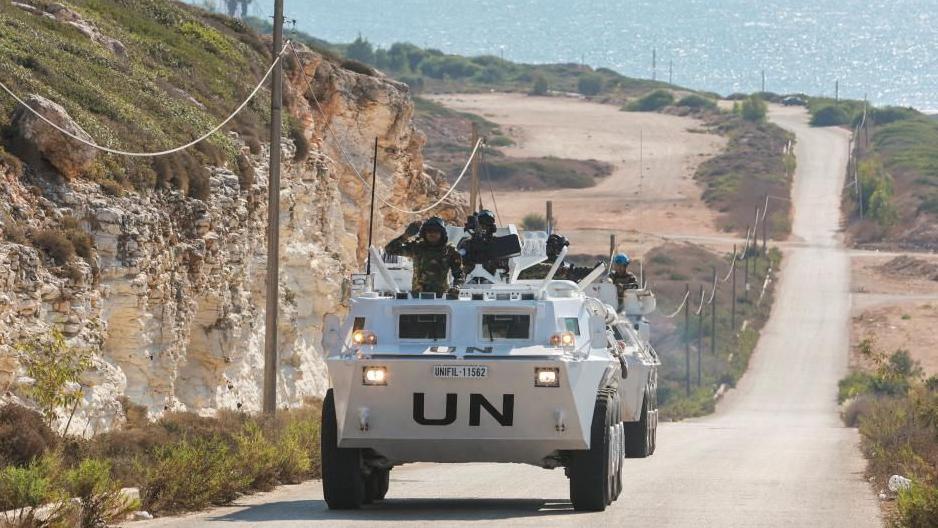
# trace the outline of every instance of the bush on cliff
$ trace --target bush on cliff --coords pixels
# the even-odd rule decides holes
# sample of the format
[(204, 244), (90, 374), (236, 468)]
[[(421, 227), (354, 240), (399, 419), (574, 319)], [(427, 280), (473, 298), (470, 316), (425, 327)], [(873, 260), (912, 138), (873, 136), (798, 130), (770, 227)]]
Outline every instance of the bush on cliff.
[(656, 90), (636, 100), (632, 101), (626, 105), (625, 110), (629, 111), (644, 112), (655, 112), (673, 103), (675, 98), (672, 93), (666, 90)]

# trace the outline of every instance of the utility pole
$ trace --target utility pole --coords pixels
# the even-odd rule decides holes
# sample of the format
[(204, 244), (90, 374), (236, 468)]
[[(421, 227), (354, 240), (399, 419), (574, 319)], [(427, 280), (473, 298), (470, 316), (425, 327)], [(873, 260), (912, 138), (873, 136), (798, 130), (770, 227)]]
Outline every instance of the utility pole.
[(653, 48), (652, 63), (653, 74), (652, 79), (654, 82), (656, 79), (656, 48)]
[[(276, 410), (276, 387), (278, 368), (278, 334), (277, 330), (279, 302), (279, 214), (282, 116), (282, 61), (278, 60), (274, 68), (272, 78), (269, 178), (268, 188), (267, 265), (266, 284), (267, 288), (265, 322), (265, 359), (263, 377), (263, 411), (268, 414), (274, 414)], [(273, 56), (275, 61), (279, 58), (283, 47), (283, 35), (284, 11), (283, 0), (275, 0), (273, 39)]]
[(766, 78), (765, 71), (766, 70), (762, 69), (761, 74), (761, 93), (765, 93), (766, 89)]
[(368, 245), (368, 251), (366, 273), (369, 277), (371, 274), (371, 253), (370, 249), (372, 245), (373, 239), (374, 216), (376, 187), (377, 160), (378, 152), (378, 137), (376, 136), (374, 141), (373, 164), (371, 194), (371, 202), (369, 220)]
[(700, 304), (698, 312), (698, 324), (697, 347), (697, 386), (700, 387), (702, 380), (702, 371), (701, 367), (703, 338), (702, 332), (703, 314), (703, 304), (704, 288), (702, 284), (700, 287)]
[(738, 245), (734, 244), (733, 251), (734, 259), (731, 263), (732, 286), (731, 309), (731, 328), (733, 333), (735, 334), (736, 326), (736, 298), (737, 294), (736, 287), (737, 282), (736, 277), (736, 267), (735, 263), (738, 261), (737, 246)]
[(690, 394), (691, 376), (689, 332), (689, 321), (690, 291), (689, 282), (685, 286), (685, 297), (684, 320), (684, 333), (685, 355), (685, 384), (686, 394), (689, 398)]
[(716, 294), (716, 267), (714, 266), (712, 270), (713, 274), (713, 289), (710, 306), (711, 310), (711, 355), (716, 356), (716, 342), (717, 338), (716, 329), (716, 305), (717, 301)]
[(839, 102), (839, 80), (835, 80), (835, 102)]
[(668, 81), (668, 85), (673, 85), (673, 60), (669, 60)]
[(763, 240), (762, 248), (763, 252), (767, 255), (767, 233), (768, 217), (767, 213), (768, 207), (768, 194), (765, 197), (765, 204), (762, 213), (763, 218), (762, 222)]
[[(471, 162), (471, 174), (470, 197), (470, 209), (473, 213), (478, 211), (479, 196), (480, 192), (479, 177), (479, 171), (478, 156), (473, 156)], [(479, 139), (478, 125), (473, 121), (471, 124), (471, 141), (470, 152), (475, 149)]]
[(610, 238), (610, 252), (609, 250), (610, 265), (611, 267), (611, 260), (616, 251), (617, 244), (616, 243), (616, 235), (611, 233)]
[(553, 220), (552, 203), (551, 199), (546, 202), (546, 220), (548, 236), (552, 233), (553, 229)]
[[(750, 261), (749, 254), (749, 247), (747, 242), (747, 246), (743, 251), (745, 265), (744, 282), (744, 298), (748, 303), (749, 289), (750, 284), (749, 281), (749, 270), (750, 266), (749, 261)], [(749, 238), (748, 235), (751, 231), (751, 227), (747, 227), (747, 239)]]

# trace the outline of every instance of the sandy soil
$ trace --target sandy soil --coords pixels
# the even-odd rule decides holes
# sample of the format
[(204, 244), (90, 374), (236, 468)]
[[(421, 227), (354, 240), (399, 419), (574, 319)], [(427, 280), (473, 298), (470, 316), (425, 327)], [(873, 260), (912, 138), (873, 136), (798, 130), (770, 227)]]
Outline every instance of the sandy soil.
[[(874, 338), (878, 349), (890, 354), (900, 348), (908, 350), (913, 358), (921, 363), (927, 375), (938, 374), (938, 282), (928, 277), (885, 272), (881, 267), (892, 260), (896, 255), (858, 254), (852, 257), (853, 304), (851, 341), (853, 346), (852, 364), (862, 364), (854, 346), (866, 337)], [(914, 258), (938, 264), (938, 255), (912, 254)]]
[[(638, 255), (661, 242), (660, 236), (675, 235), (707, 236), (718, 234), (714, 226), (714, 213), (700, 200), (701, 190), (693, 179), (693, 174), (699, 164), (720, 151), (725, 143), (724, 137), (700, 132), (701, 122), (695, 119), (651, 113), (622, 112), (617, 107), (564, 97), (529, 97), (524, 94), (487, 94), (430, 96), (436, 101), (456, 110), (477, 113), (496, 123), (518, 144), (502, 150), (508, 155), (522, 157), (553, 156), (576, 159), (595, 159), (614, 164), (614, 173), (593, 188), (534, 191), (496, 192), (496, 200), (502, 221), (517, 223), (529, 212), (543, 213), (546, 200), (552, 200), (559, 230), (572, 240), (572, 252), (600, 254), (608, 253), (610, 233), (616, 233), (621, 247)], [(644, 170), (639, 169), (643, 159)]]

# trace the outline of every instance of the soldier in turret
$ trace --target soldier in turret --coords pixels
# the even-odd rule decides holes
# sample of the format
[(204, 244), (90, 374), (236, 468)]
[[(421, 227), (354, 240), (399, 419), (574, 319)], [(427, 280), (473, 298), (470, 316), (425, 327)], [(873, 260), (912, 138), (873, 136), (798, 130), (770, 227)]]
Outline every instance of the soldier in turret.
[(625, 253), (618, 253), (613, 257), (612, 264), (612, 270), (609, 276), (609, 280), (616, 286), (620, 304), (621, 304), (625, 291), (632, 289), (639, 289), (640, 285), (636, 276), (627, 270), (631, 260)]
[[(424, 222), (412, 222), (402, 235), (390, 241), (385, 248), (386, 254), (410, 257), (413, 261), (412, 293), (431, 292), (441, 296), (447, 293), (454, 295), (458, 293), (458, 288), (463, 282), (462, 260), (455, 248), (448, 244), (445, 222), (438, 217), (433, 217)], [(448, 276), (451, 272), (453, 281), (450, 287)]]

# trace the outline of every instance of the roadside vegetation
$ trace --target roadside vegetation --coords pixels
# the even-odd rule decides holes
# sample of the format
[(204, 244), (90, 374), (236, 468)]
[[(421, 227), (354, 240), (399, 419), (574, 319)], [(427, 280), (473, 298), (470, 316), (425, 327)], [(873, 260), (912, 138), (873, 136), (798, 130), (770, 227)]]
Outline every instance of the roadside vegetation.
[(815, 126), (843, 126), (854, 132), (857, 138), (852, 156), (845, 197), (849, 222), (848, 235), (855, 244), (871, 247), (938, 250), (938, 120), (910, 108), (894, 107), (872, 107), (861, 101), (811, 98), (808, 105)]
[[(629, 98), (646, 93), (657, 88), (668, 87), (666, 83), (626, 77), (610, 69), (571, 63), (561, 64), (520, 64), (492, 55), (469, 57), (447, 53), (433, 48), (424, 48), (405, 42), (397, 42), (386, 48), (377, 47), (361, 36), (351, 43), (343, 44), (330, 43), (301, 32), (295, 32), (295, 39), (323, 53), (359, 64), (366, 68), (375, 68), (408, 85), (416, 92), (449, 93), (466, 93), (487, 92), (493, 90), (547, 95), (552, 92), (575, 93), (604, 100), (624, 102)], [(249, 17), (246, 22), (262, 33), (271, 33), (271, 25), (269, 21)]]
[[(883, 497), (896, 499), (886, 507), (889, 525), (899, 528), (933, 528), (938, 517), (938, 416), (938, 375), (924, 380), (921, 368), (904, 349), (887, 354), (876, 347), (875, 341), (867, 337), (858, 344), (858, 351), (864, 368), (856, 370), (840, 382), (838, 398), (843, 407), (842, 417), (848, 426), (858, 428), (862, 439), (862, 449), (869, 461), (867, 470), (873, 484), (883, 490)], [(906, 483), (900, 483), (891, 491), (888, 484), (893, 474), (910, 480)]]
[[(675, 420), (708, 414), (714, 412), (719, 390), (734, 387), (745, 371), (758, 340), (760, 332), (768, 318), (773, 301), (774, 283), (772, 279), (781, 261), (781, 252), (770, 248), (768, 256), (755, 249), (746, 259), (737, 262), (736, 307), (735, 328), (732, 319), (732, 276), (725, 283), (732, 255), (719, 255), (697, 245), (670, 243), (653, 249), (643, 258), (645, 279), (654, 290), (658, 301), (658, 311), (650, 318), (653, 330), (652, 343), (663, 361), (659, 376), (658, 399), (662, 419)], [(711, 306), (705, 305), (700, 320), (696, 314), (700, 301), (700, 286), (705, 287), (705, 304), (710, 296), (714, 268), (717, 274), (716, 309), (716, 350), (711, 353)], [(689, 326), (685, 327), (683, 310), (670, 320), (667, 316), (681, 304), (686, 286), (690, 286), (690, 308)], [(688, 395), (686, 384), (687, 377), (685, 343), (690, 347), (690, 391)], [(698, 332), (700, 336), (700, 381), (697, 377)], [(748, 292), (745, 285), (747, 265), (750, 270)]]
[(719, 228), (745, 236), (748, 227), (755, 224), (755, 209), (765, 207), (765, 195), (777, 198), (769, 200), (769, 211), (766, 217), (769, 238), (784, 240), (790, 232), (790, 201), (792, 178), (796, 162), (793, 152), (794, 136), (777, 126), (764, 120), (765, 104), (754, 97), (738, 105), (739, 112), (731, 114), (712, 113), (704, 121), (709, 129), (729, 138), (725, 151), (700, 164), (694, 178), (704, 186), (703, 200), (720, 214), (717, 221)]
[[(124, 518), (127, 514), (141, 508), (155, 514), (189, 511), (229, 502), (242, 494), (269, 489), (280, 483), (295, 483), (319, 476), (319, 436), (320, 402), (311, 400), (301, 408), (279, 411), (274, 418), (224, 410), (211, 418), (189, 413), (166, 413), (154, 422), (148, 419), (146, 409), (122, 399), (125, 422), (111, 431), (86, 438), (70, 435), (71, 416), (82, 401), (81, 378), (90, 366), (86, 353), (66, 346), (58, 334), (19, 346), (32, 382), (18, 394), (29, 407), (11, 403), (0, 408), (0, 513), (0, 525), (16, 528), (69, 527), (95, 528)], [(126, 487), (139, 488), (139, 500), (120, 491)]]

